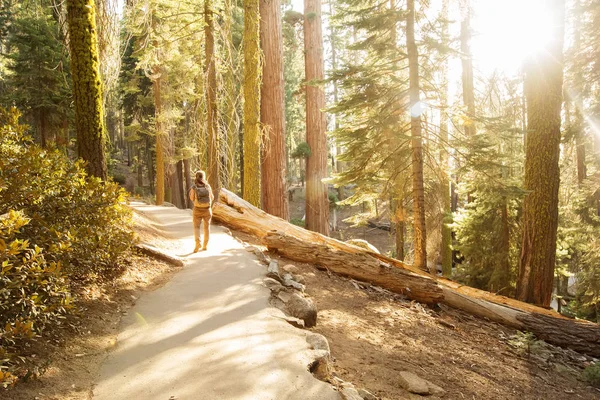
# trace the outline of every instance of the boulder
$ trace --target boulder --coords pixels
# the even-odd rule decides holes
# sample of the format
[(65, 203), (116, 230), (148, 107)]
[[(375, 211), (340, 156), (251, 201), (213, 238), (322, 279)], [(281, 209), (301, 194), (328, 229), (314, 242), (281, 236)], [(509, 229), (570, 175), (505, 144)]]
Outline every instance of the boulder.
[(299, 272), (299, 268), (292, 264), (286, 264), (286, 265), (282, 267), (282, 270), (293, 275), (297, 275)]
[(310, 348), (314, 350), (322, 350), (327, 352), (327, 354), (330, 354), (330, 347), (327, 339), (322, 335), (317, 333), (311, 332), (307, 332), (306, 338), (306, 342), (310, 345)]
[(289, 290), (283, 290), (277, 293), (274, 301), (275, 305), (290, 316), (303, 320), (306, 327), (312, 327), (316, 325), (317, 321), (317, 310), (313, 302), (309, 299), (294, 291)]
[(341, 385), (339, 391), (343, 400), (363, 400), (363, 398), (356, 389), (351, 383), (346, 382)]
[(407, 371), (401, 371), (399, 375), (399, 382), (400, 386), (409, 392), (421, 395), (431, 395), (439, 397), (443, 397), (446, 393), (446, 391), (440, 387), (426, 380), (421, 378), (415, 374), (411, 372)]

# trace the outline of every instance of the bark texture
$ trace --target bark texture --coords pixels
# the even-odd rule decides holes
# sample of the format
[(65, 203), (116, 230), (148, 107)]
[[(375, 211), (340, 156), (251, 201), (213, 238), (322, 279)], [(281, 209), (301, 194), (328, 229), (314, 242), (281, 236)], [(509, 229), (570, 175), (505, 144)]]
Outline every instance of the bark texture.
[(322, 110), (325, 106), (325, 95), (322, 86), (314, 82), (324, 79), (322, 23), (321, 4), (320, 0), (304, 0), (304, 36), (305, 58), (306, 100), (306, 140), (311, 150), (311, 154), (306, 163), (306, 227), (310, 230), (327, 235), (329, 234), (329, 203), (326, 185), (322, 181), (327, 175), (327, 151), (325, 115)]
[(286, 191), (285, 115), (284, 90), (283, 59), (283, 48), (280, 0), (260, 0), (260, 40), (264, 56), (261, 95), (260, 115), (262, 126), (265, 131), (262, 146), (261, 181), (262, 207), (266, 212), (284, 219), (288, 219), (289, 215), (288, 197)]
[(402, 294), (411, 299), (427, 304), (434, 304), (442, 300), (443, 296), (441, 288), (431, 278), (391, 266), (366, 253), (351, 254), (343, 251), (337, 250), (326, 243), (318, 244), (308, 241), (303, 241), (292, 236), (279, 231), (271, 231), (265, 236), (264, 240), (269, 250), (273, 250), (292, 260), (317, 264), (341, 275), (372, 283), (397, 293)]
[(261, 57), (259, 43), (259, 0), (249, 0), (244, 2), (244, 129), (243, 152), (244, 156), (243, 191), (243, 198), (256, 207), (260, 207), (261, 192), (260, 148), (261, 144), (260, 119), (261, 94), (260, 90), (261, 72)]
[(207, 112), (208, 160), (208, 168), (207, 173), (208, 181), (216, 198), (220, 189), (220, 164), (219, 129), (218, 123), (216, 66), (215, 51), (215, 31), (214, 22), (215, 18), (213, 1), (206, 0), (204, 8), (205, 18), (205, 54), (207, 81), (206, 94), (207, 98), (206, 102)]
[(427, 271), (426, 236), (424, 191), (423, 172), (423, 151), (421, 117), (420, 91), (419, 78), (418, 49), (415, 40), (415, 34), (414, 30), (415, 22), (415, 9), (414, 0), (407, 0), (407, 20), (406, 37), (409, 67), (409, 92), (411, 116), (411, 129), (413, 199), (414, 254), (414, 266)]
[(527, 132), (524, 186), (528, 193), (523, 202), (523, 232), (521, 258), (517, 283), (517, 299), (548, 308), (551, 300), (554, 274), (558, 217), (559, 163), (563, 68), (564, 0), (552, 0), (550, 9), (555, 10), (553, 34), (549, 44), (532, 57), (526, 68), (525, 83), (525, 92), (527, 103), (527, 115), (528, 127)]
[(86, 169), (89, 174), (105, 180), (107, 176), (107, 167), (105, 150), (106, 142), (106, 135), (104, 123), (102, 86), (99, 69), (98, 43), (96, 29), (96, 8), (94, 0), (67, 0), (67, 20), (69, 32), (69, 43), (71, 54), (71, 70), (73, 86), (73, 94), (75, 106), (75, 124), (79, 157), (86, 161)]

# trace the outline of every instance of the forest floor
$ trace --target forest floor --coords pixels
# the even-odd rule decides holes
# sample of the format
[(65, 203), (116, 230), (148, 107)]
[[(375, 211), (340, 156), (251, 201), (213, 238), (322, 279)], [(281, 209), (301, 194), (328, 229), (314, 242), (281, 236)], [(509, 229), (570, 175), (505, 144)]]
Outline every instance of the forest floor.
[[(446, 307), (432, 310), (376, 287), (337, 276), (318, 269), (310, 264), (295, 263), (306, 282), (307, 292), (319, 310), (318, 325), (312, 329), (328, 338), (334, 360), (333, 365), (335, 375), (371, 392), (380, 398), (389, 400), (422, 398), (410, 395), (398, 385), (398, 372), (410, 371), (447, 390), (446, 399), (600, 399), (600, 390), (587, 385), (582, 378), (582, 371), (590, 359), (574, 352), (553, 347), (513, 330)], [(52, 363), (40, 379), (20, 384), (8, 392), (0, 392), (1, 399), (77, 400), (90, 399), (92, 386), (107, 352), (114, 344), (120, 319), (144, 292), (158, 289), (180, 269), (137, 255), (132, 255), (125, 273), (114, 285), (87, 288), (80, 297), (81, 313), (68, 319), (67, 327), (57, 335), (57, 340), (34, 350), (40, 359), (47, 359)], [(151, 222), (136, 215), (136, 230), (144, 241), (169, 249), (178, 247), (175, 241), (154, 228)], [(238, 232), (233, 232), (238, 239), (261, 248), (254, 237)], [(291, 262), (269, 253), (283, 265)], [(390, 236), (386, 231), (374, 230), (379, 235)]]
[[(344, 278), (307, 264), (290, 261), (268, 252), (269, 258), (279, 260), (279, 265), (294, 264), (306, 281), (306, 292), (314, 301), (319, 311), (317, 327), (311, 329), (328, 338), (334, 360), (333, 369), (338, 377), (387, 400), (427, 398), (408, 394), (398, 383), (398, 372), (409, 371), (443, 388), (447, 399), (526, 400), (600, 399), (600, 389), (594, 388), (582, 380), (582, 371), (590, 362), (590, 358), (569, 350), (554, 347), (520, 332), (448, 307), (433, 310), (378, 287)], [(261, 248), (255, 238), (240, 232), (234, 232), (235, 237)]]

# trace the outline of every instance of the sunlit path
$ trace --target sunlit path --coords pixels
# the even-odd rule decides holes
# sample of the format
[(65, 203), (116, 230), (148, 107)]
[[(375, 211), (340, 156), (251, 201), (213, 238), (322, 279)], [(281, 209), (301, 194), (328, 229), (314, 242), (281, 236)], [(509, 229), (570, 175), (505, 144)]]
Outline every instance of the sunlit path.
[[(213, 226), (208, 251), (189, 255), (184, 269), (163, 287), (142, 297), (123, 319), (116, 346), (105, 361), (93, 392), (96, 400), (137, 399), (337, 399), (339, 395), (327, 384), (317, 380), (306, 370), (310, 359), (304, 331), (293, 328), (281, 319), (279, 311), (268, 307), (269, 291), (260, 285), (265, 268), (221, 227)], [(157, 226), (181, 240), (183, 247), (193, 249), (190, 211), (173, 208), (136, 204), (134, 207), (161, 222)]]

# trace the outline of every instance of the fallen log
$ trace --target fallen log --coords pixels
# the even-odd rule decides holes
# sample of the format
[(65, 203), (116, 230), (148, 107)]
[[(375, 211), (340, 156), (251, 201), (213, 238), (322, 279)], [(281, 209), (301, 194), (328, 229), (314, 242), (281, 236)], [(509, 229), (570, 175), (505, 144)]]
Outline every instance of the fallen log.
[(411, 299), (427, 304), (435, 304), (443, 300), (443, 294), (440, 286), (431, 278), (419, 275), (409, 271), (396, 268), (382, 262), (366, 253), (352, 254), (335, 249), (325, 244), (315, 244), (298, 239), (288, 234), (277, 231), (270, 231), (263, 239), (269, 250), (273, 250), (292, 260), (306, 262), (320, 265), (338, 274), (359, 280), (370, 282), (396, 293), (402, 294)]
[(215, 204), (213, 215), (215, 220), (257, 237), (268, 247), (293, 260), (318, 264), (326, 267), (334, 272), (360, 280), (374, 283), (394, 292), (425, 303), (439, 302), (467, 312), (517, 329), (529, 331), (541, 339), (558, 346), (566, 347), (596, 357), (600, 357), (600, 325), (585, 321), (570, 319), (553, 311), (462, 285), (444, 278), (434, 277), (423, 271), (395, 259), (363, 249), (317, 233), (308, 231), (258, 209), (226, 190), (220, 192), (220, 202)]
[(135, 244), (135, 248), (139, 250), (142, 253), (146, 255), (165, 262), (178, 267), (184, 267), (184, 262), (180, 258), (169, 254), (155, 247), (143, 243)]
[(383, 230), (390, 232), (391, 230), (391, 224), (389, 224), (381, 223), (370, 220), (367, 222), (369, 227), (375, 228)]

